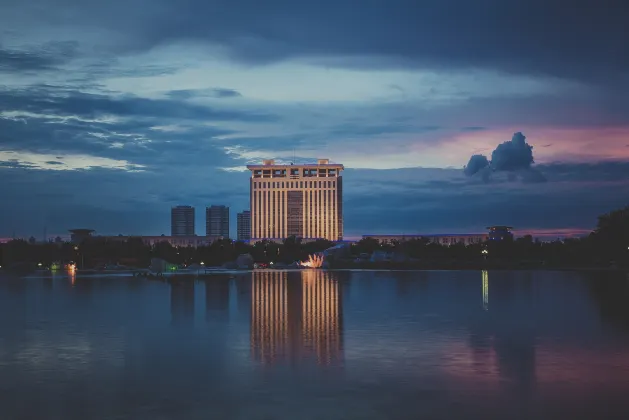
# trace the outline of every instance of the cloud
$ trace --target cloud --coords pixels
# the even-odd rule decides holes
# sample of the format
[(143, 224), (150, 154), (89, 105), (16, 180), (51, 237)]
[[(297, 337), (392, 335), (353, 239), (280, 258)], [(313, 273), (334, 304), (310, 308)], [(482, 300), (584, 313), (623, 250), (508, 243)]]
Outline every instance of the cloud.
[(525, 183), (539, 183), (546, 182), (547, 178), (537, 169), (530, 168), (520, 172), (520, 179)]
[(477, 154), (472, 156), (462, 172), (469, 177), (481, 172), (481, 177), (484, 182), (489, 182), (492, 172), (508, 172), (507, 177), (508, 181), (513, 182), (519, 178), (526, 183), (538, 183), (547, 181), (542, 173), (532, 168), (534, 162), (533, 153), (533, 147), (526, 142), (526, 137), (520, 132), (516, 132), (510, 141), (504, 142), (498, 145), (491, 155), (492, 157), (491, 162), (485, 155)]
[[(112, 51), (131, 53), (150, 50), (165, 45), (192, 43), (207, 45), (210, 52), (224, 54), (251, 66), (292, 59), (309, 59), (328, 66), (342, 66), (358, 68), (491, 68), (510, 73), (539, 74), (576, 78), (610, 84), (624, 76), (629, 60), (622, 35), (629, 12), (627, 4), (621, 0), (611, 0), (603, 4), (594, 4), (589, 0), (576, 0), (571, 4), (577, 10), (590, 10), (586, 13), (565, 13), (565, 2), (561, 0), (531, 0), (506, 3), (501, 0), (480, 0), (473, 3), (461, 0), (427, 0), (420, 2), (375, 0), (361, 6), (360, 19), (356, 19), (356, 6), (354, 0), (325, 0), (295, 3), (289, 0), (274, 0), (271, 7), (263, 7), (255, 0), (205, 2), (201, 0), (186, 0), (185, 7), (172, 0), (115, 0), (100, 4), (92, 2), (79, 8), (71, 3), (57, 0), (50, 3), (44, 16), (27, 12), (23, 3), (16, 2), (6, 7), (0, 22), (6, 29), (15, 31), (40, 26), (49, 32), (61, 34), (60, 28), (79, 34), (83, 28), (92, 28), (91, 33), (84, 33), (84, 38), (92, 42), (99, 41)], [(150, 15), (145, 12), (151, 6)]]
[(0, 102), (4, 103), (4, 111), (10, 106), (13, 110), (20, 109), (35, 113), (86, 118), (97, 118), (110, 115), (128, 117), (133, 116), (175, 119), (226, 121), (240, 120), (262, 122), (276, 120), (276, 117), (267, 113), (221, 109), (214, 109), (210, 106), (191, 104), (183, 101), (171, 99), (154, 99), (138, 97), (131, 95), (111, 95), (88, 93), (77, 91), (57, 89), (47, 86), (38, 86), (21, 90), (0, 90)]
[(210, 88), (206, 89), (189, 89), (173, 90), (168, 92), (167, 96), (177, 99), (187, 99), (208, 97), (211, 98), (229, 98), (242, 97), (241, 93), (233, 89), (219, 88)]
[(466, 176), (471, 176), (477, 173), (483, 169), (489, 166), (489, 162), (486, 156), (478, 154), (477, 155), (473, 155), (470, 159), (468, 163), (464, 168), (464, 172)]
[(4, 167), (18, 167), (34, 169), (61, 170), (89, 170), (97, 167), (101, 168), (131, 171), (140, 171), (145, 166), (131, 163), (123, 160), (115, 160), (101, 157), (84, 155), (69, 155), (62, 157), (63, 161), (50, 160), (54, 155), (8, 151), (0, 151), (0, 163), (4, 163)]
[(512, 140), (500, 144), (492, 153), (491, 166), (494, 171), (512, 171), (525, 169), (529, 169), (534, 162), (532, 151), (533, 147), (526, 143), (526, 137), (520, 132), (518, 132), (513, 135)]
[(38, 47), (24, 48), (7, 48), (0, 44), (0, 72), (24, 72), (54, 70), (58, 70), (63, 64), (67, 63), (76, 57), (78, 43), (73, 41), (71, 42), (48, 42)]

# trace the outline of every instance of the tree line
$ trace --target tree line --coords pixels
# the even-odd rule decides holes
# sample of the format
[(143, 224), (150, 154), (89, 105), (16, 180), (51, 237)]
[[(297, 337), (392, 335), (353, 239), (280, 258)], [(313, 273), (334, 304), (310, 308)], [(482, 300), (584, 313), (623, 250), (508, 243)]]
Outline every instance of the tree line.
[[(599, 216), (596, 229), (586, 237), (545, 242), (535, 240), (529, 235), (510, 241), (493, 241), (481, 244), (463, 244), (443, 245), (431, 243), (424, 239), (418, 239), (401, 242), (382, 243), (368, 237), (351, 245), (345, 255), (330, 258), (338, 267), (355, 265), (361, 258), (379, 251), (395, 256), (401, 256), (412, 261), (430, 261), (442, 264), (455, 264), (462, 261), (472, 264), (488, 264), (498, 261), (508, 265), (557, 266), (612, 266), (629, 267), (629, 206), (624, 208)], [(175, 247), (164, 241), (153, 246), (144, 244), (141, 238), (130, 238), (124, 241), (93, 237), (79, 244), (65, 243), (37, 243), (33, 241), (13, 240), (0, 245), (0, 265), (4, 268), (19, 264), (50, 266), (54, 262), (76, 262), (79, 267), (93, 267), (104, 264), (117, 264), (138, 267), (148, 267), (152, 258), (160, 258), (174, 264), (187, 265), (203, 262), (207, 266), (219, 266), (236, 259), (240, 254), (250, 254), (256, 262), (272, 262), (289, 264), (295, 261), (305, 261), (309, 255), (322, 252), (333, 246), (333, 242), (322, 240), (304, 242), (294, 237), (288, 238), (281, 243), (263, 241), (252, 244), (226, 239), (218, 240), (207, 246), (197, 247)], [(369, 264), (366, 259), (362, 264)]]

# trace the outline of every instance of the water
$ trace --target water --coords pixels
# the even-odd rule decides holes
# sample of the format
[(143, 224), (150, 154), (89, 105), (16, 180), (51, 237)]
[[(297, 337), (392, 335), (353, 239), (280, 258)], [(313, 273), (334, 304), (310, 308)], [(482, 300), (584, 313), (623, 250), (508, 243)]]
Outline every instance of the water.
[(209, 279), (176, 284), (123, 277), (71, 277), (67, 274), (18, 280), (0, 279), (0, 420), (24, 419), (95, 420), (228, 419), (264, 420), (279, 419), (568, 419), (629, 418), (629, 281), (624, 274), (549, 272), (328, 272), (311, 270), (300, 272), (266, 272), (217, 275)]

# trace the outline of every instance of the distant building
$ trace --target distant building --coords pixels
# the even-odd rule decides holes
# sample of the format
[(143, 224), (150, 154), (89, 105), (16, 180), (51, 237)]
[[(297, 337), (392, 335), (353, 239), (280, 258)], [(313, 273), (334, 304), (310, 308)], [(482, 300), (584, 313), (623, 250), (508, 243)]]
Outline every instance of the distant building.
[(265, 239), (283, 239), (293, 236), (307, 239), (322, 238), (334, 241), (343, 240), (342, 189), (342, 180), (341, 171), (345, 168), (340, 164), (331, 164), (328, 159), (320, 159), (317, 164), (303, 164), (297, 165), (275, 164), (275, 160), (265, 160), (262, 165), (248, 165), (247, 168), (251, 171), (250, 188), (251, 235), (253, 241)]
[(507, 226), (491, 226), (487, 228), (489, 231), (489, 240), (494, 241), (512, 241), (514, 237), (512, 232), (513, 227)]
[(176, 206), (171, 209), (171, 236), (191, 236), (195, 235), (195, 209), (191, 206)]
[(72, 229), (68, 231), (72, 234), (71, 235), (70, 239), (72, 243), (78, 244), (91, 237), (94, 230), (90, 229)]
[(115, 236), (108, 236), (96, 237), (99, 238), (106, 239), (112, 241), (116, 241), (125, 242), (132, 238), (138, 238), (146, 245), (153, 246), (164, 242), (169, 244), (174, 247), (198, 247), (211, 245), (212, 242), (218, 238), (203, 236), (157, 236), (126, 236), (119, 235)]
[(249, 210), (246, 210), (237, 214), (237, 239), (240, 241), (247, 241), (251, 239), (251, 214)]
[(229, 207), (222, 205), (213, 205), (206, 208), (206, 236), (221, 238), (229, 238)]
[(471, 234), (418, 234), (400, 235), (392, 234), (370, 235), (362, 235), (363, 239), (368, 238), (375, 239), (382, 243), (402, 242), (411, 240), (424, 239), (431, 243), (434, 243), (448, 246), (459, 243), (467, 245), (486, 242), (489, 238), (489, 234), (485, 233), (476, 234), (475, 232)]

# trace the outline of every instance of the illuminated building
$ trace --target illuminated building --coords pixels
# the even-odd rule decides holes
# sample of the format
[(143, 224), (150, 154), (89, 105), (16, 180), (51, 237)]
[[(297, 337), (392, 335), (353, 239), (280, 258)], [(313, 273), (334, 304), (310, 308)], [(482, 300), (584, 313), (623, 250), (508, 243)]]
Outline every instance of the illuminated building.
[(206, 236), (220, 238), (229, 238), (229, 207), (222, 205), (214, 205), (206, 208)]
[(237, 214), (237, 240), (242, 241), (247, 241), (251, 239), (251, 214), (249, 210), (246, 210)]
[(286, 165), (276, 164), (274, 160), (265, 160), (262, 165), (248, 165), (247, 168), (251, 171), (250, 190), (251, 236), (252, 240), (273, 239), (281, 239), (293, 236), (304, 238), (323, 238), (334, 241), (343, 239), (342, 193), (342, 176), (343, 164), (330, 164), (328, 159), (320, 159), (317, 164)]
[[(342, 357), (342, 319), (340, 295), (340, 287), (337, 281), (330, 278), (330, 274), (319, 270), (307, 270), (300, 273), (291, 273), (275, 271), (255, 272), (252, 278), (251, 324), (251, 342), (252, 358), (264, 364), (271, 364), (287, 360), (310, 359), (324, 365), (333, 364)], [(298, 275), (302, 278), (292, 278)]]
[(195, 211), (194, 207), (188, 206), (178, 206), (171, 208), (171, 236), (195, 236)]

